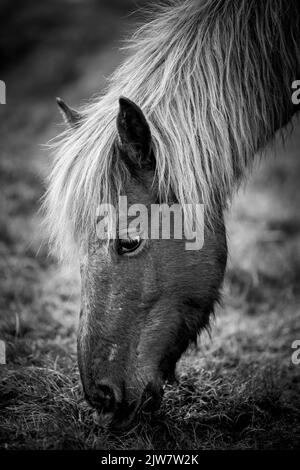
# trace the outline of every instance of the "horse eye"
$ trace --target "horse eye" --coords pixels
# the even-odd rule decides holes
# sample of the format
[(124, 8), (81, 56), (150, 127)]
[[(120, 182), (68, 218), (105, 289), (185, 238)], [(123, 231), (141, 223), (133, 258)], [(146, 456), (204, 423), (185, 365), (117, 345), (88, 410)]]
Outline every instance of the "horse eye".
[(117, 248), (118, 254), (122, 255), (128, 253), (133, 252), (140, 246), (142, 239), (138, 236), (134, 238), (122, 239), (118, 239), (118, 244)]

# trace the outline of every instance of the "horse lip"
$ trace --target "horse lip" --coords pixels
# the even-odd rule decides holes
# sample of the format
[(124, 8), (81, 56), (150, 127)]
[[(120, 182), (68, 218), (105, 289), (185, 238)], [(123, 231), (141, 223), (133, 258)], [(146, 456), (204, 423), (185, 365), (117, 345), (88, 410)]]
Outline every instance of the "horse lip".
[(113, 431), (119, 432), (123, 432), (129, 430), (132, 426), (132, 425), (136, 418), (140, 407), (140, 403), (136, 404), (128, 405), (126, 406), (126, 410), (120, 411), (118, 416), (118, 410), (116, 413), (110, 425), (110, 429)]
[(136, 411), (135, 409), (127, 418), (123, 420), (113, 420), (110, 426), (111, 430), (117, 432), (123, 432), (128, 431), (131, 427), (132, 429), (132, 425), (136, 418)]
[(133, 424), (137, 417), (139, 413), (147, 414), (147, 412), (143, 410), (143, 406), (142, 403), (138, 403), (128, 414), (123, 412), (121, 416), (117, 416), (118, 413), (115, 414), (111, 413), (105, 414), (95, 409), (92, 416), (95, 424), (100, 427), (104, 429), (108, 429), (114, 432), (118, 433), (125, 432), (133, 428)]
[[(155, 401), (151, 401), (150, 397), (145, 402), (142, 398), (138, 404), (132, 408), (131, 412), (124, 417), (124, 419), (121, 418), (113, 420), (111, 427), (114, 431), (121, 432), (127, 431), (130, 427), (131, 428), (133, 423), (139, 415), (143, 414), (144, 415), (150, 415), (159, 409), (162, 400), (163, 394), (163, 387), (160, 388), (155, 398)], [(151, 405), (148, 409), (147, 405), (150, 403)]]

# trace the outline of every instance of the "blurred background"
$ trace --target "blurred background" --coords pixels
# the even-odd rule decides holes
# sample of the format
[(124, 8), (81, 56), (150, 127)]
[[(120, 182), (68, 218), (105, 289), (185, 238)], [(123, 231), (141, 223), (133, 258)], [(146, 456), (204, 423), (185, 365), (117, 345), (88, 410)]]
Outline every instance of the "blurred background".
[(0, 0), (0, 79), (6, 82), (6, 105), (0, 105), (0, 338), (6, 344), (6, 365), (0, 365), (0, 447), (9, 449), (32, 448), (116, 448), (178, 449), (185, 448), (296, 448), (300, 442), (300, 420), (299, 367), (291, 362), (292, 342), (300, 338), (300, 216), (299, 212), (300, 138), (299, 122), (294, 119), (294, 129), (285, 147), (278, 140), (265, 161), (256, 170), (246, 189), (240, 192), (227, 216), (231, 257), (225, 282), (223, 307), (218, 310), (211, 338), (204, 336), (198, 348), (187, 353), (177, 368), (181, 381), (178, 387), (167, 387), (163, 405), (158, 415), (120, 440), (95, 427), (90, 410), (83, 405), (76, 361), (76, 335), (80, 288), (77, 271), (58, 266), (43, 244), (38, 211), (52, 157), (45, 144), (64, 128), (54, 98), (60, 96), (75, 107), (103, 91), (108, 76), (124, 57), (119, 47), (143, 16), (139, 9), (154, 2), (139, 0)]

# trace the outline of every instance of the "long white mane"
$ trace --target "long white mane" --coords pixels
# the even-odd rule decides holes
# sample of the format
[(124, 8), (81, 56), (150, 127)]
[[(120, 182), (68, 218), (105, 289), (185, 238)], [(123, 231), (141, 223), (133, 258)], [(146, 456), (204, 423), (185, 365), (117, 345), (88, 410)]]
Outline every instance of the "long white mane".
[[(278, 0), (255, 1), (251, 0), (189, 0), (172, 2), (158, 10), (157, 15), (137, 32), (129, 43), (130, 55), (112, 76), (106, 94), (82, 109), (83, 122), (78, 128), (68, 130), (61, 135), (54, 146), (56, 154), (47, 192), (44, 199), (45, 219), (53, 249), (61, 259), (69, 258), (94, 228), (96, 210), (100, 202), (111, 202), (122, 185), (120, 174), (112, 169), (113, 143), (116, 137), (116, 117), (118, 110), (118, 99), (122, 94), (137, 103), (142, 109), (150, 124), (157, 167), (156, 173), (161, 199), (166, 199), (171, 187), (180, 204), (204, 201), (207, 216), (212, 219), (218, 206), (224, 208), (234, 189), (252, 166), (255, 153), (273, 136), (275, 131), (291, 116), (290, 88), (294, 75), (299, 69), (298, 31), (296, 18), (297, 2)], [(288, 20), (287, 34), (284, 29)]]

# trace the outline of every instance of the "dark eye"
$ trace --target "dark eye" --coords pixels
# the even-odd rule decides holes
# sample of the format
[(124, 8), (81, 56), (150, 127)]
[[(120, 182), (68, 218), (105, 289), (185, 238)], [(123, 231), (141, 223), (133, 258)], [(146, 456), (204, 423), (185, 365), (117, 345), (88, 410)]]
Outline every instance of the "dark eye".
[(120, 254), (121, 255), (133, 252), (137, 250), (140, 246), (142, 241), (140, 237), (138, 236), (137, 236), (133, 238), (123, 239), (118, 239), (117, 250), (119, 255)]

